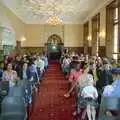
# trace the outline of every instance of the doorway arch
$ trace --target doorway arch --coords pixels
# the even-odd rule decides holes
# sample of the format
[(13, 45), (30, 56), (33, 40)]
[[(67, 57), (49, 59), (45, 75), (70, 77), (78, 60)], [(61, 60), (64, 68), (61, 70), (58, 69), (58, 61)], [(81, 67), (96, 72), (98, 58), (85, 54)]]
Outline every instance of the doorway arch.
[(61, 54), (61, 53), (63, 46), (62, 40), (60, 36), (56, 34), (52, 34), (54, 35), (49, 36), (47, 42), (47, 49), (48, 55), (50, 60), (56, 60), (60, 58)]
[(54, 35), (49, 36), (47, 42), (49, 44), (62, 44), (62, 40), (60, 36), (56, 34), (52, 34)]

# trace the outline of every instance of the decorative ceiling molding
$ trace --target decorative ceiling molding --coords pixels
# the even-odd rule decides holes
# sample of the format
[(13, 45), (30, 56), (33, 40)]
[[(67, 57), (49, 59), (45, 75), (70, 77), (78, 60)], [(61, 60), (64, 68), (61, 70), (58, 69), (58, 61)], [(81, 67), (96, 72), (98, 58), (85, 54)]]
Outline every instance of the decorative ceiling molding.
[[(91, 17), (91, 13), (93, 14), (93, 11), (96, 11), (95, 7), (96, 8), (97, 6), (97, 11), (102, 5), (107, 3), (105, 2), (109, 0), (2, 0), (0, 1), (7, 7), (16, 15), (25, 23), (28, 24), (45, 24), (47, 19), (53, 14), (51, 10), (53, 6), (54, 3), (55, 5), (55, 10), (58, 17), (63, 20), (64, 24), (81, 24), (89, 18), (91, 18), (90, 17), (86, 17), (90, 14)], [(38, 1), (38, 4), (35, 4), (37, 3)], [(33, 1), (36, 1), (36, 3), (35, 2)], [(55, 3), (53, 2), (55, 1)]]

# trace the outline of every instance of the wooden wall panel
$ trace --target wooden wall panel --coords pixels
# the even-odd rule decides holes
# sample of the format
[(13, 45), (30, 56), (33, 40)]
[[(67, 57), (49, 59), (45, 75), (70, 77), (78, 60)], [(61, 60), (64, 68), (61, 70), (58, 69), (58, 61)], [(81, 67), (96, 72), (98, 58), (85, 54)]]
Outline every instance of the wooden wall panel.
[(67, 48), (69, 52), (75, 51), (76, 52), (79, 54), (84, 53), (84, 47), (65, 47), (66, 50)]
[[(100, 30), (100, 13), (97, 14), (97, 15), (92, 18), (92, 55), (96, 55), (97, 53), (97, 45), (99, 48), (100, 44), (100, 40), (99, 36)], [(99, 55), (99, 50), (98, 53)], [(97, 42), (98, 42), (98, 43), (97, 44)]]
[(20, 51), (22, 53), (42, 53), (44, 51), (44, 47), (22, 47)]
[(99, 56), (101, 57), (105, 57), (106, 55), (106, 47), (104, 46), (100, 46), (99, 49)]
[(87, 54), (88, 52), (88, 46), (89, 46), (88, 42), (89, 30), (89, 22), (86, 22), (84, 25), (84, 36), (83, 34), (84, 38), (84, 53)]
[(112, 57), (113, 56), (114, 42), (114, 37), (113, 39), (114, 35), (114, 27), (113, 23), (114, 19), (113, 21), (114, 16), (114, 12), (111, 5), (114, 3), (112, 3), (106, 7), (106, 53), (107, 57)]

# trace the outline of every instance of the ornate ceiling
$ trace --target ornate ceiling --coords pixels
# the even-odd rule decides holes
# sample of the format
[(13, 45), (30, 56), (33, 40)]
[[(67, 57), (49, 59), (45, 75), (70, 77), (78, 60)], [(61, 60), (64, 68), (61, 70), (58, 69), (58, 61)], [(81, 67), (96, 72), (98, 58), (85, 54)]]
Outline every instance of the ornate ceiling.
[(59, 18), (63, 20), (63, 22), (67, 24), (82, 23), (87, 17), (89, 15), (95, 11), (98, 8), (102, 5), (106, 3), (106, 2), (110, 0), (1, 0), (5, 5), (6, 6), (21, 19), (26, 23), (31, 24), (44, 24), (49, 17), (54, 14), (56, 14)]

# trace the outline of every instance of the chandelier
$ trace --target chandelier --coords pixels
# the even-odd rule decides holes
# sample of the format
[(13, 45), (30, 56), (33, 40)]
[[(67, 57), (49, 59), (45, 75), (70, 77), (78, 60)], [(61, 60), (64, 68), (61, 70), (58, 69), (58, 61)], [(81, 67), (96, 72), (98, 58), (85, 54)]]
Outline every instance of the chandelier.
[(54, 15), (55, 16), (50, 16), (47, 21), (47, 25), (48, 24), (52, 26), (60, 25), (64, 23), (63, 22), (61, 19)]

